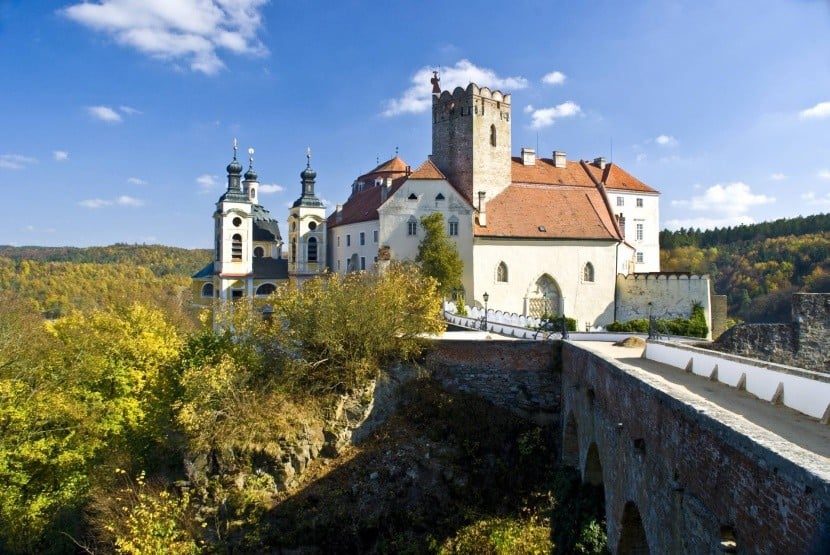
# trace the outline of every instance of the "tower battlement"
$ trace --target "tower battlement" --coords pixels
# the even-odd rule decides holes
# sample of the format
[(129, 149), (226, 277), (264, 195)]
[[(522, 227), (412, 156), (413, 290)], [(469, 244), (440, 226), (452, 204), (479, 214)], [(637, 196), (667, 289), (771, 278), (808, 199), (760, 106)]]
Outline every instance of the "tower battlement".
[(511, 95), (471, 83), (465, 88), (457, 87), (451, 92), (447, 90), (433, 93), (432, 160), (462, 194), (476, 207), (483, 209), (479, 204), (494, 197), (511, 183), (511, 129), (510, 125)]

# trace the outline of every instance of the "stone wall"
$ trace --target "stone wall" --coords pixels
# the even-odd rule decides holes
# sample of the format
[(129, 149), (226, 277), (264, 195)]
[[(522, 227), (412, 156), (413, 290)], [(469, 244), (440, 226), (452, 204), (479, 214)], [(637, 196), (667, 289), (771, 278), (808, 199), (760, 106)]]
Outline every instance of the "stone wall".
[(491, 340), (493, 341), (435, 341), (428, 351), (423, 363), (436, 381), (449, 391), (474, 394), (523, 417), (544, 425), (560, 426), (561, 372), (561, 342), (536, 342)]
[(732, 414), (675, 389), (668, 390), (664, 381), (642, 370), (608, 360), (567, 342), (562, 349), (563, 450), (563, 460), (580, 468), (586, 480), (604, 484), (609, 545), (612, 553), (645, 548), (652, 553), (723, 553), (733, 540), (739, 553), (826, 553), (830, 542), (830, 478), (825, 459), (798, 448)]
[(700, 303), (703, 308), (708, 328), (712, 331), (712, 308), (710, 296), (710, 279), (708, 275), (694, 275), (679, 273), (637, 273), (626, 275), (617, 275), (616, 320), (622, 322), (634, 319), (648, 318), (650, 313), (659, 319), (687, 318), (691, 316), (693, 303)]
[(721, 335), (711, 347), (716, 350), (819, 372), (830, 373), (830, 325), (830, 294), (810, 293), (798, 293), (793, 295), (792, 310), (792, 324), (742, 324), (731, 328)]

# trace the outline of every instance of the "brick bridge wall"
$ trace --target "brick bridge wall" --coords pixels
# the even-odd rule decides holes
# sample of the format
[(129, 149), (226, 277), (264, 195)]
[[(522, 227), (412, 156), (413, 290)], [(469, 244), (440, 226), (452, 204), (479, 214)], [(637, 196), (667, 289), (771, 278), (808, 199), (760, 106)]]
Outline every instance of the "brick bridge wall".
[(830, 472), (824, 459), (779, 441), (774, 450), (763, 445), (775, 444), (775, 436), (765, 432), (768, 441), (757, 442), (761, 431), (732, 414), (710, 405), (704, 410), (662, 390), (664, 382), (646, 372), (608, 360), (570, 343), (562, 347), (562, 367), (563, 461), (580, 468), (586, 481), (604, 484), (609, 545), (613, 553), (723, 553), (723, 547), (734, 539), (738, 553), (778, 554), (783, 553), (830, 553)]
[(435, 341), (423, 362), (446, 389), (478, 395), (528, 418), (555, 426), (561, 439), (552, 447), (565, 463), (579, 468), (585, 481), (604, 484), (609, 544), (612, 553), (722, 553), (733, 539), (739, 553), (777, 554), (830, 553), (830, 470), (825, 459), (794, 446), (728, 412), (677, 391), (667, 392), (664, 381), (642, 370), (605, 359), (574, 344), (559, 342), (487, 341)]

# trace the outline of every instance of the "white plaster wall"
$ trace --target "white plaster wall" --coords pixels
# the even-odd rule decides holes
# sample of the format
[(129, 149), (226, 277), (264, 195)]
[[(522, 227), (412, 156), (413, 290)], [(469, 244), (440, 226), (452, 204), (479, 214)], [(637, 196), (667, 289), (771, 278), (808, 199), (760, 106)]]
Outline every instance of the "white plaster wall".
[[(468, 295), (467, 303), (473, 305), (473, 300), (483, 304), (483, 295), (486, 291), (489, 295), (488, 308), (526, 315), (526, 297), (540, 297), (535, 282), (546, 272), (556, 281), (564, 298), (565, 315), (577, 319), (577, 329), (583, 329), (587, 321), (592, 326), (605, 326), (613, 321), (615, 286), (616, 243), (595, 241), (555, 241), (507, 240), (477, 237), (474, 245), (475, 277), (474, 299)], [(581, 273), (586, 262), (592, 263), (595, 271), (595, 282), (583, 282)], [(496, 281), (496, 270), (501, 261), (508, 266), (508, 279), (506, 283)]]
[[(347, 262), (353, 254), (357, 254), (359, 263), (360, 257), (366, 257), (366, 271), (371, 270), (374, 266), (380, 243), (380, 239), (375, 243), (372, 233), (380, 228), (379, 219), (361, 222), (333, 227), (329, 237), (329, 267), (332, 272), (344, 274), (347, 270)], [(365, 233), (365, 245), (360, 245), (360, 232)], [(347, 246), (347, 235), (351, 238), (350, 246)]]
[(617, 275), (617, 320), (622, 322), (634, 319), (647, 318), (651, 312), (655, 317), (668, 319), (677, 317), (688, 318), (691, 314), (692, 304), (697, 302), (702, 305), (708, 327), (711, 333), (711, 316), (710, 279), (708, 275), (695, 275), (689, 276), (664, 274), (660, 275), (634, 274), (626, 276)]
[[(458, 219), (458, 236), (449, 237), (455, 242), (464, 266), (462, 281), (468, 299), (473, 292), (473, 214), (472, 209), (446, 180), (416, 180), (410, 179), (392, 195), (385, 202), (379, 209), (380, 219), (380, 246), (390, 246), (392, 260), (415, 260), (419, 246), (424, 237), (424, 231), (420, 223), (420, 218), (437, 211), (442, 212), (446, 226), (453, 215)], [(413, 216), (418, 222), (418, 233), (414, 236), (408, 236), (408, 220)], [(414, 193), (418, 200), (409, 200), (409, 196)], [(444, 200), (435, 200), (439, 193), (444, 196)]]
[(647, 359), (685, 370), (691, 362), (693, 373), (710, 379), (717, 366), (717, 381), (736, 387), (743, 376), (746, 391), (766, 401), (771, 401), (779, 387), (783, 387), (783, 395), (780, 400), (784, 405), (816, 418), (823, 418), (830, 402), (830, 382), (819, 379), (812, 379), (809, 372), (795, 369), (794, 373), (783, 367), (769, 363), (762, 366), (753, 363), (751, 359), (733, 356), (727, 357), (701, 349), (648, 342), (644, 355)]
[[(217, 271), (222, 274), (242, 276), (252, 273), (252, 228), (251, 205), (247, 203), (223, 202), (219, 207), (221, 222), (221, 237), (220, 258), (217, 262)], [(232, 261), (232, 236), (238, 233), (242, 238), (242, 257), (240, 261)], [(234, 226), (232, 222), (238, 216), (242, 221), (239, 227)]]
[[(659, 216), (659, 193), (651, 193), (635, 192), (608, 188), (607, 193), (614, 214), (618, 215), (622, 213), (626, 219), (625, 236), (626, 242), (633, 246), (635, 250), (643, 253), (643, 263), (635, 264), (634, 272), (660, 272), (659, 233), (660, 229)], [(643, 224), (643, 238), (640, 242), (636, 238), (636, 227), (638, 223)], [(643, 199), (643, 207), (637, 207), (637, 198)], [(623, 206), (618, 206), (617, 201), (618, 196), (623, 199)]]

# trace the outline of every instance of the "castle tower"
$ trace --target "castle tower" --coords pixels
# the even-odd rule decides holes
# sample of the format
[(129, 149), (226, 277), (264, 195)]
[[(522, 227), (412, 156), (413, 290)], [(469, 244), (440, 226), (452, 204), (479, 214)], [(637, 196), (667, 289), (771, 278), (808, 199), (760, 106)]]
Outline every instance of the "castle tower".
[[(241, 181), (242, 166), (237, 159), (237, 143), (234, 139), (234, 158), (227, 167), (228, 181), (227, 190), (218, 200), (214, 214), (215, 228), (214, 271), (216, 278), (215, 285), (220, 300), (229, 300), (252, 296), (253, 272), (251, 249), (253, 221), (252, 214), (252, 203)], [(250, 176), (246, 173), (246, 187), (250, 186), (250, 177), (256, 180), (256, 175)]]
[(324, 271), (326, 267), (325, 261), (326, 251), (326, 235), (325, 208), (321, 200), (317, 198), (314, 191), (316, 172), (311, 168), (310, 163), (311, 152), (309, 147), (307, 151), (307, 167), (300, 173), (302, 188), (301, 196), (294, 202), (289, 214), (288, 222), (289, 234), (289, 277), (294, 282), (299, 283)]
[(437, 71), (432, 80), (433, 88), (432, 111), (432, 160), (451, 182), (478, 210), (483, 212), (483, 204), (497, 195), (511, 183), (511, 95), (479, 87), (472, 82), (464, 89), (457, 87), (453, 92), (441, 91)]

